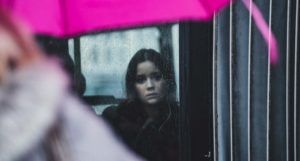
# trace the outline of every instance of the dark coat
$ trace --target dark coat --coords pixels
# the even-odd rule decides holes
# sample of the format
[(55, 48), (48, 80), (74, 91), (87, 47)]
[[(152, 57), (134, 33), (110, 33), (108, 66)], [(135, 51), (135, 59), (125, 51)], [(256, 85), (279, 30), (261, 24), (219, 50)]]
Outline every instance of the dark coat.
[(146, 113), (141, 106), (137, 103), (131, 103), (125, 102), (117, 106), (112, 106), (105, 109), (102, 115), (113, 127), (116, 132), (127, 145), (134, 150), (139, 154), (147, 159), (151, 161), (175, 161), (179, 160), (178, 151), (178, 140), (177, 115), (178, 107), (176, 103), (168, 104), (166, 103), (161, 106), (160, 111), (160, 116), (155, 120), (149, 121)]

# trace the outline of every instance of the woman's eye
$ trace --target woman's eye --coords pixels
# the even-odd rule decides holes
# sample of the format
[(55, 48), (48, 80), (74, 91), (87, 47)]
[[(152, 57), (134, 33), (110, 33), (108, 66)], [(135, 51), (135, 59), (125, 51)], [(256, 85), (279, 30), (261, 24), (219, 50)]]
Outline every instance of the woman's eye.
[(162, 74), (158, 73), (154, 73), (156, 74), (153, 74), (152, 78), (153, 78), (157, 81), (161, 80), (162, 78)]
[(135, 82), (140, 84), (145, 82), (146, 78), (143, 76), (137, 76), (136, 80), (137, 81)]

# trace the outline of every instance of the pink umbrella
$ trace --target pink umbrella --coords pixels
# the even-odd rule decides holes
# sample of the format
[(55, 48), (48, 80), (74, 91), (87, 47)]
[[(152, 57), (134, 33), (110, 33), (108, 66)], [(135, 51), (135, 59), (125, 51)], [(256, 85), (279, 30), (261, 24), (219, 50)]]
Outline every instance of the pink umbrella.
[(33, 0), (0, 0), (1, 3), (27, 22), (34, 31), (38, 33), (61, 37), (66, 37), (83, 34), (93, 31), (100, 31), (110, 29), (129, 27), (153, 24), (164, 22), (174, 22), (182, 20), (208, 20), (213, 17), (213, 13), (223, 7), (231, 1), (229, 0), (149, 0), (45, 0), (41, 1)]
[[(159, 23), (174, 22), (185, 20), (193, 20), (200, 21), (212, 19), (214, 13), (228, 5), (232, 0), (45, 0), (41, 1), (35, 0), (0, 0), (0, 5), (13, 12), (16, 16), (21, 17), (35, 33), (49, 35), (59, 37), (71, 37), (92, 32), (115, 29), (155, 24)], [(249, 10), (253, 10), (252, 15), (263, 36), (268, 44), (271, 52), (270, 53), (271, 62), (273, 63), (277, 62), (277, 48), (276, 41), (272, 33), (268, 31), (268, 27), (256, 6), (254, 4), (250, 5), (251, 0), (242, 0)]]

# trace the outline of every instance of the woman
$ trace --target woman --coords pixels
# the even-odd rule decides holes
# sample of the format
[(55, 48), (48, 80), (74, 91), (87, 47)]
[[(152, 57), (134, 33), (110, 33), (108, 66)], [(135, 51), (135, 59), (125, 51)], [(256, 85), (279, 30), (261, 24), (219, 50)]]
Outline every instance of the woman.
[(138, 153), (151, 161), (174, 161), (178, 160), (178, 150), (176, 114), (178, 107), (175, 100), (175, 93), (176, 87), (173, 69), (166, 59), (160, 54), (154, 50), (150, 49), (140, 49), (133, 57), (129, 63), (126, 75), (126, 91), (128, 99), (116, 107), (108, 107), (103, 113), (103, 117), (110, 122), (123, 141)]

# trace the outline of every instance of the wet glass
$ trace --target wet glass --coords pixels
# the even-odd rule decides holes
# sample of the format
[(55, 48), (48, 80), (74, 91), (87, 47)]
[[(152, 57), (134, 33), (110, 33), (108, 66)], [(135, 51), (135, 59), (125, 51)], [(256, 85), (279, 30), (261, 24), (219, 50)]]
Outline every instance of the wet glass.
[[(169, 24), (167, 25), (148, 27), (118, 31), (113, 31), (83, 36), (68, 40), (69, 53), (75, 63), (75, 86), (79, 89), (83, 89), (81, 96), (96, 114), (102, 117), (104, 111), (106, 111), (105, 118), (113, 128), (119, 137), (132, 149), (149, 160), (158, 161), (179, 160), (178, 135), (178, 123), (175, 119), (179, 110), (179, 24)], [(127, 103), (129, 98), (126, 94), (125, 81), (125, 77), (128, 64), (131, 59), (137, 51), (144, 48), (147, 49), (153, 49), (164, 56), (174, 72), (176, 85), (174, 102), (166, 101), (156, 106), (162, 109), (157, 111), (161, 114), (150, 116), (150, 114), (142, 110), (141, 104), (137, 103)], [(83, 82), (76, 78), (83, 75), (85, 81)], [(155, 97), (153, 93), (150, 98)], [(164, 80), (164, 75), (160, 76)], [(150, 76), (157, 78), (156, 74), (155, 76)], [(138, 84), (141, 82), (133, 82)]]
[[(126, 98), (125, 85), (125, 77), (126, 69), (131, 58), (139, 49), (144, 48), (153, 49), (161, 53), (161, 49), (168, 49), (167, 57), (172, 63), (174, 68), (177, 88), (176, 94), (179, 101), (179, 83), (178, 85), (179, 78), (179, 36), (178, 25), (174, 24), (167, 27), (152, 27), (133, 29), (88, 35), (77, 38), (80, 42), (80, 60), (75, 60), (74, 51), (76, 48), (74, 45), (74, 39), (69, 39), (69, 52), (75, 64), (80, 66), (81, 71), (85, 78), (86, 82), (86, 88), (83, 95), (87, 97), (92, 96), (111, 96), (118, 100)], [(100, 115), (106, 105), (100, 104), (93, 106), (93, 109)], [(164, 32), (168, 32), (171, 34), (164, 34)], [(80, 65), (75, 63), (80, 61)]]

